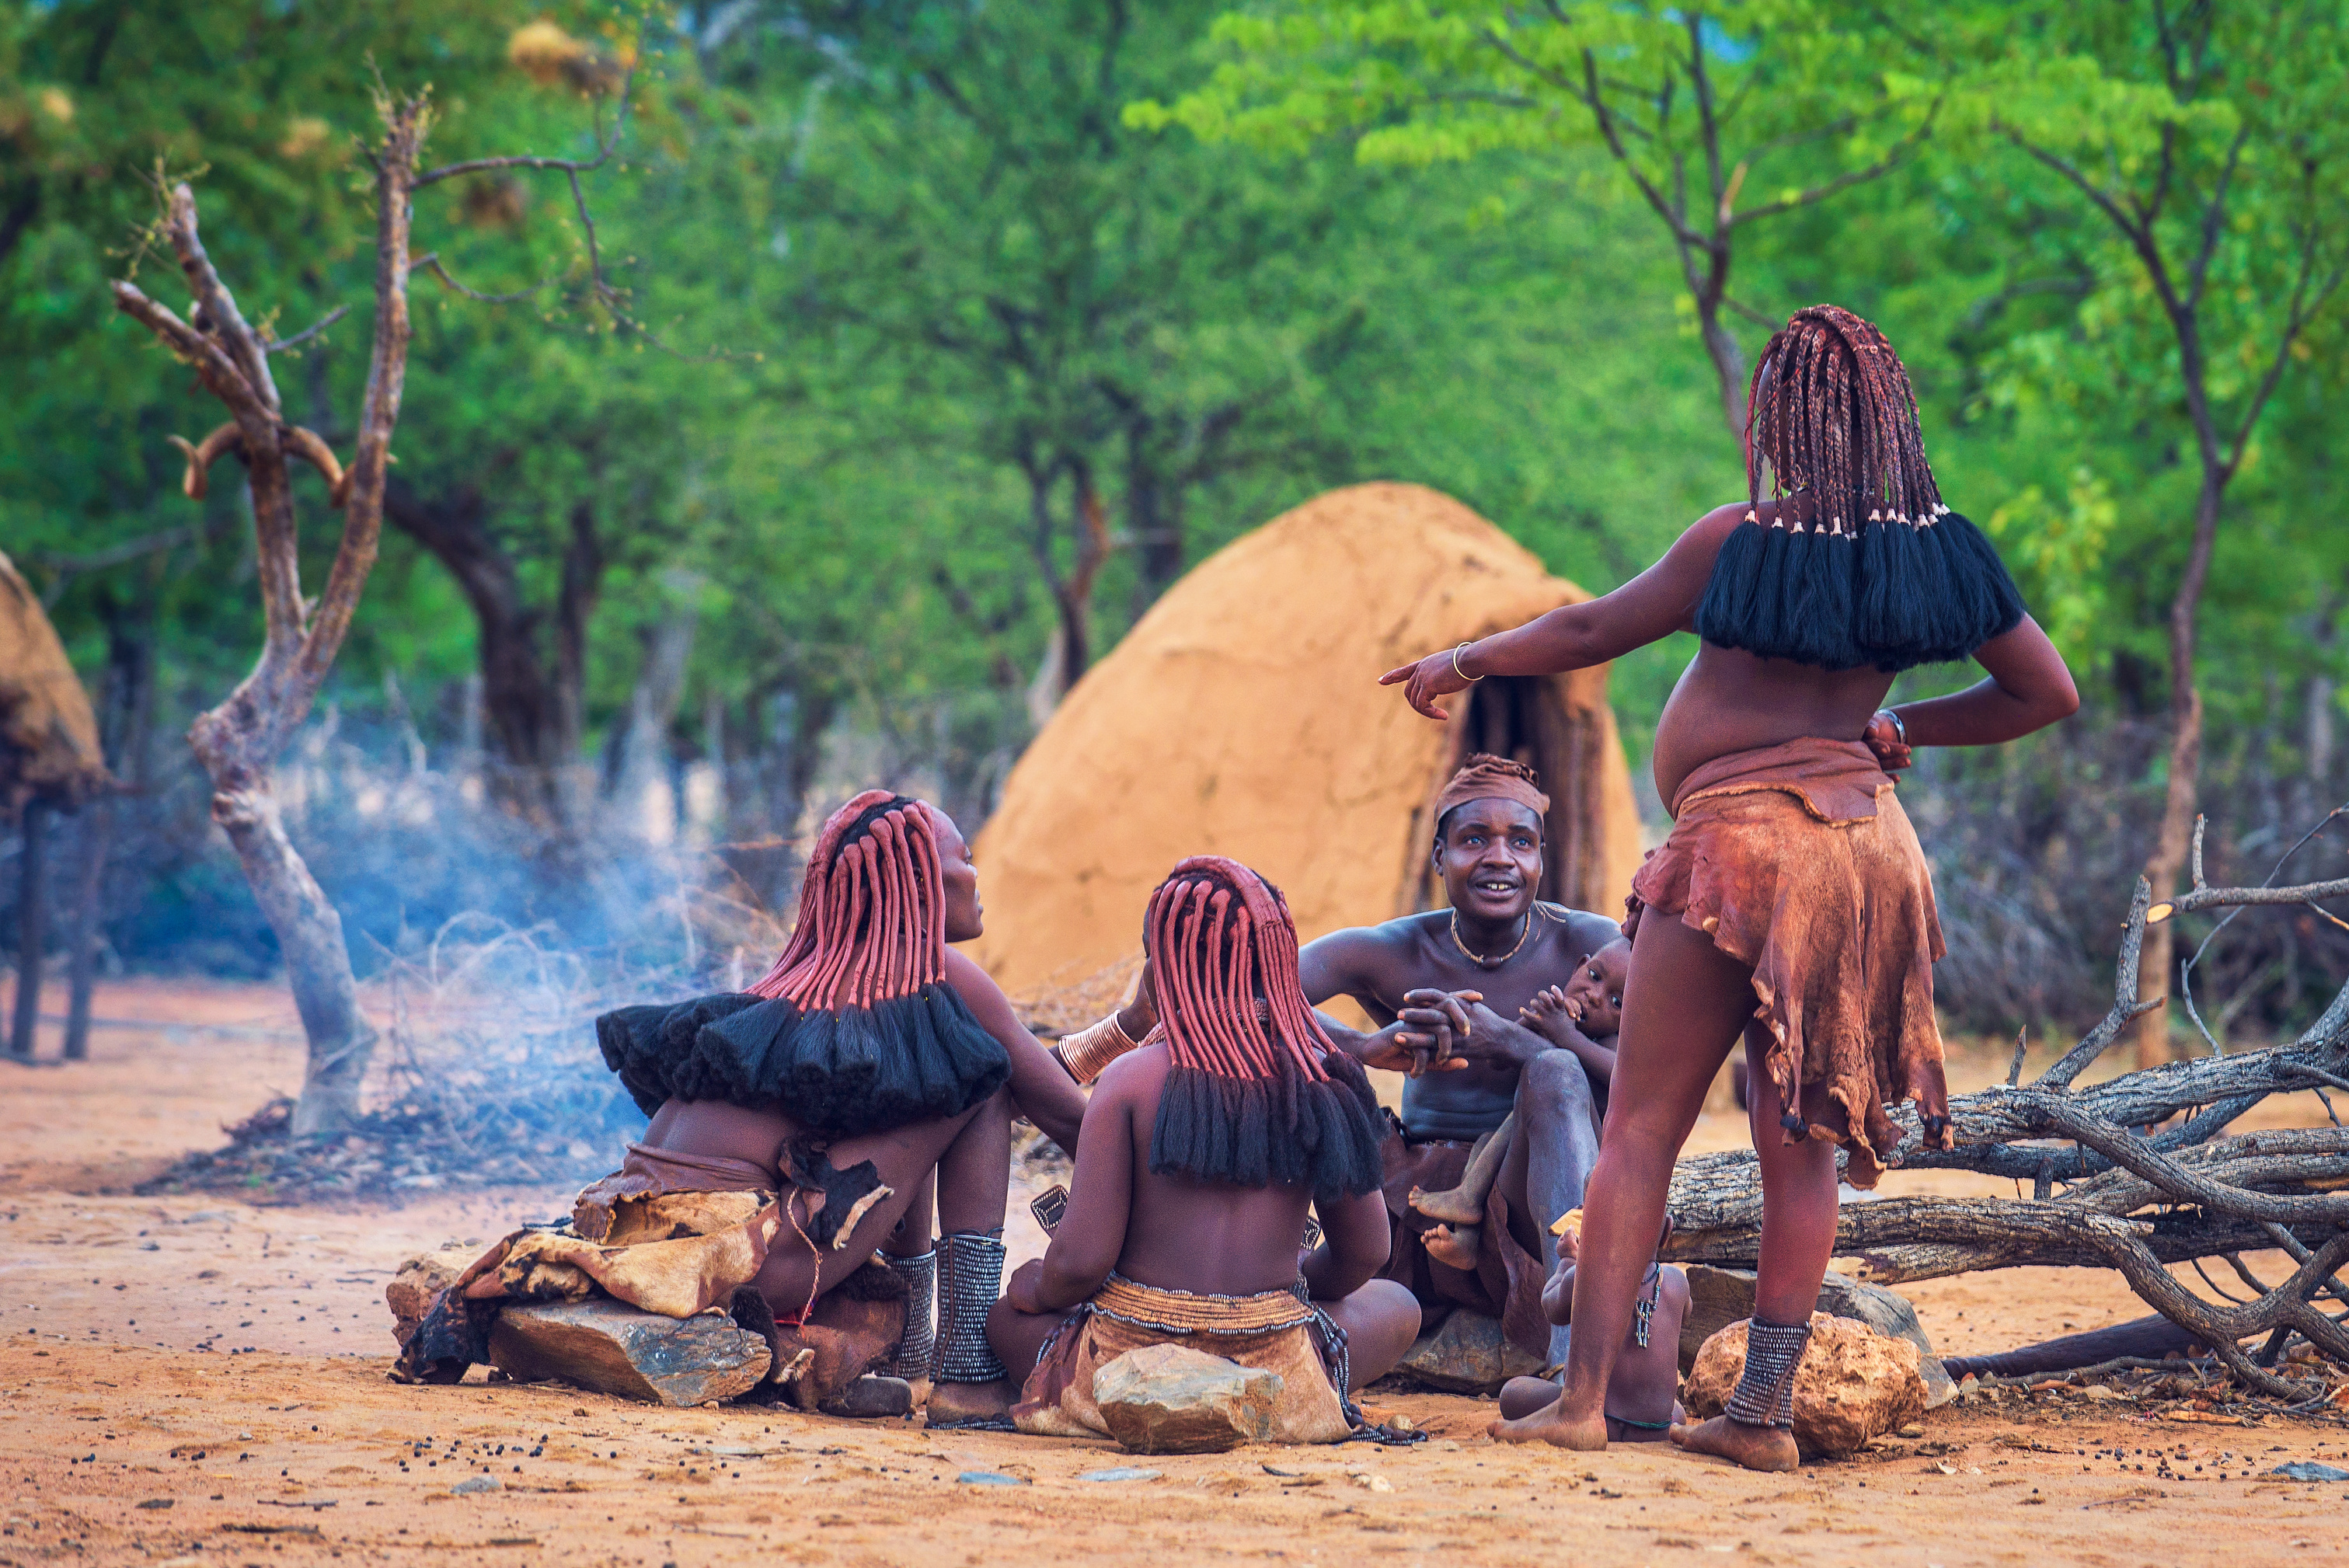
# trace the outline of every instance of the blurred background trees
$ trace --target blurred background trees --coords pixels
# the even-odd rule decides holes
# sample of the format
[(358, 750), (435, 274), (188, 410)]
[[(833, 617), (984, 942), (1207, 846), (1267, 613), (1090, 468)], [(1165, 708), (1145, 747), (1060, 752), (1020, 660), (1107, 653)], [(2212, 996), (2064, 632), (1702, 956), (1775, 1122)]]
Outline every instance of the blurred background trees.
[[(1718, 7), (1074, 0), (724, 0), (693, 5), (7, 0), (0, 5), (0, 354), (16, 379), (0, 447), (0, 542), (42, 595), (99, 704), (121, 800), (102, 928), (117, 962), (248, 972), (274, 952), (179, 737), (257, 648), (253, 546), (233, 464), (192, 503), (166, 437), (211, 428), (202, 394), (105, 303), (162, 169), (194, 180), (221, 268), (280, 336), (347, 304), (353, 314), (276, 363), (288, 412), (347, 450), (368, 329), (370, 90), (433, 86), (436, 157), (583, 152), (634, 49), (638, 101), (594, 215), (614, 301), (591, 286), (581, 218), (559, 178), (485, 179), (419, 211), (416, 245), (484, 304), (423, 273), (381, 561), (321, 709), (287, 759), (288, 825), (344, 917), (361, 972), (462, 910), (553, 924), (582, 948), (698, 940), (659, 901), (662, 856), (716, 855), (746, 901), (786, 900), (801, 820), (854, 781), (918, 787), (975, 828), (1034, 725), (1171, 581), (1226, 540), (1337, 482), (1409, 478), (1455, 493), (1587, 588), (1612, 588), (1744, 480), (1723, 427), (1752, 352), (1792, 307), (1832, 298), (1879, 321), (1912, 365), (1945, 492), (1991, 530), (2083, 684), (2082, 717), (2022, 747), (1931, 756), (1906, 789), (1935, 857), (1951, 943), (1941, 994), (1959, 1022), (2002, 1030), (2090, 1015), (2129, 881), (2158, 854), (2189, 677), (2213, 881), (2252, 881), (2349, 786), (2340, 734), (2349, 536), (2328, 514), (2344, 453), (2340, 139), (2344, 23), (2323, 5), (1940, 5), (1903, 16), (1808, 0)], [(2306, 985), (2349, 957), (2343, 933), (2301, 911), (2203, 960), (2240, 1032), (2304, 1023)], [(1648, 733), (1689, 648), (1678, 638), (1619, 666), (1613, 694), (1642, 787)], [(2198, 275), (2196, 360), (2147, 260), (2147, 238), (2178, 291)], [(2225, 475), (2209, 528), (2199, 400), (2209, 412)], [(2201, 551), (2185, 657), (2175, 614)]]

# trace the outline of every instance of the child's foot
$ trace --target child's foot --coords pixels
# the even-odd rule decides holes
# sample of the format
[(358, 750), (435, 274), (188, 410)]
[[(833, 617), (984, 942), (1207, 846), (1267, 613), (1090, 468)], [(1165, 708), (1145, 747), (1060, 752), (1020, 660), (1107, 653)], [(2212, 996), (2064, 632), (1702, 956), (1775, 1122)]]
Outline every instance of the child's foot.
[(1481, 1227), (1477, 1225), (1436, 1225), (1424, 1233), (1423, 1239), (1425, 1249), (1432, 1258), (1451, 1267), (1466, 1272), (1474, 1272), (1477, 1265), (1481, 1239)]
[(1674, 1425), (1670, 1431), (1671, 1441), (1687, 1450), (1723, 1457), (1742, 1467), (1758, 1471), (1786, 1472), (1799, 1468), (1799, 1453), (1793, 1433), (1781, 1428), (1747, 1426), (1719, 1416), (1697, 1425)]
[(1608, 1430), (1603, 1412), (1594, 1411), (1586, 1418), (1570, 1416), (1566, 1410), (1563, 1393), (1530, 1413), (1518, 1418), (1495, 1420), (1488, 1425), (1488, 1434), (1495, 1441), (1518, 1443), (1539, 1442), (1571, 1450), (1598, 1451), (1608, 1448)]
[(1416, 1187), (1410, 1191), (1408, 1202), (1414, 1211), (1430, 1218), (1455, 1225), (1475, 1226), (1483, 1222), (1485, 1206), (1483, 1194), (1464, 1186), (1432, 1192)]

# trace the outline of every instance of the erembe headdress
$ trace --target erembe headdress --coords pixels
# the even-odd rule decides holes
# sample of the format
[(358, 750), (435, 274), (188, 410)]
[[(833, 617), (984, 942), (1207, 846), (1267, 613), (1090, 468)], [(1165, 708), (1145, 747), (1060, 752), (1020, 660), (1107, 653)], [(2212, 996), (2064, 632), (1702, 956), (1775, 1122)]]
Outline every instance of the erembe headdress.
[(1009, 1078), (1009, 1056), (945, 980), (945, 892), (937, 846), (937, 814), (925, 802), (874, 789), (860, 794), (827, 819), (808, 861), (795, 929), (771, 971), (746, 992), (709, 995), (678, 1004), (619, 1009), (597, 1019), (599, 1042), (605, 1060), (647, 1115), (671, 1098), (777, 1109), (811, 1132), (840, 1136), (957, 1115), (995, 1092)]
[(1275, 1183), (1306, 1185), (1323, 1202), (1372, 1191), (1381, 1184), (1380, 1148), (1383, 1131), (1376, 1100), (1360, 1065), (1331, 1046), (1300, 989), (1296, 928), (1281, 894), (1246, 866), (1218, 856), (1185, 859), (1152, 895), (1144, 923), (1159, 1026), (1172, 1058), (1152, 1138), (1150, 1169), (1259, 1188)]
[[(1922, 447), (1916, 400), (1905, 368), (1880, 330), (1840, 306), (1817, 305), (1797, 312), (1758, 358), (1749, 391), (1747, 521), (1725, 538), (1695, 617), (1695, 630), (1707, 642), (1835, 670), (1871, 665), (1887, 672), (1963, 658), (2019, 623), (2024, 612), (2020, 594), (1992, 544), (1970, 521), (1943, 505)], [(1760, 519), (1762, 469), (1771, 472), (1774, 501), (1800, 492), (1813, 500), (1809, 518)]]

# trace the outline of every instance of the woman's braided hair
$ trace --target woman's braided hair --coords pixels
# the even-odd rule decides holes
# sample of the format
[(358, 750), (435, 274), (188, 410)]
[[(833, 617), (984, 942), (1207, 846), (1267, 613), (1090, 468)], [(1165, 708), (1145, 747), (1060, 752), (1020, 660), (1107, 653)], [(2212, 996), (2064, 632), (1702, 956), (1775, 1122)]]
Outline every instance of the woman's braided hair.
[[(2023, 599), (1992, 543), (1972, 522), (1943, 504), (1923, 447), (1915, 394), (1901, 361), (1880, 330), (1846, 309), (1822, 304), (1797, 312), (1762, 351), (1750, 385), (1746, 460), (1749, 502), (1743, 522), (1723, 536), (1693, 624), (1707, 643), (1833, 670), (1871, 666), (1887, 673), (1966, 657), (2023, 620)], [(1771, 470), (1773, 501), (1801, 493), (1810, 506), (1775, 505), (1764, 520), (1762, 471)]]
[(1916, 398), (1906, 368), (1879, 328), (1843, 307), (1822, 304), (1797, 311), (1764, 347), (1753, 374), (1749, 392), (1747, 476), (1751, 499), (1759, 506), (1763, 467), (1771, 470), (1773, 500), (1804, 490), (1817, 496), (1818, 511), (1811, 524), (1833, 533), (1857, 532), (1863, 521), (1929, 525), (1947, 512), (1924, 451)]
[(1150, 1170), (1258, 1188), (1276, 1183), (1309, 1186), (1324, 1202), (1374, 1191), (1381, 1183), (1380, 1145), (1384, 1132), (1376, 1101), (1360, 1066), (1330, 1043), (1302, 992), (1295, 926), (1281, 893), (1247, 866), (1221, 857), (1194, 857), (1182, 861), (1150, 899), (1144, 927), (1161, 1036), (1171, 1058), (1153, 1133)]
[(924, 802), (876, 789), (859, 794), (827, 819), (810, 857), (802, 890), (798, 922), (787, 944), (768, 974), (748, 989), (760, 997), (787, 999), (804, 1010), (825, 1010), (844, 1006), (869, 1007), (877, 1002), (912, 995), (945, 977), (945, 896), (935, 810)]

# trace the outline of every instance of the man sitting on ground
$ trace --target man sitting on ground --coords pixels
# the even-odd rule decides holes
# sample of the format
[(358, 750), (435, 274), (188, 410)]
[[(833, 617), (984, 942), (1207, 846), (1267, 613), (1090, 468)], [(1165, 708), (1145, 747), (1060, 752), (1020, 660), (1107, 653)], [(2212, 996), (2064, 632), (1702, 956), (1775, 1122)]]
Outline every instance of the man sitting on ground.
[[(1630, 942), (1620, 938), (1590, 957), (1567, 986), (1548, 986), (1518, 1012), (1518, 1021), (1580, 1059), (1591, 1087), (1594, 1114), (1602, 1125), (1615, 1060), (1614, 1037), (1619, 1027), (1622, 990), (1629, 965)], [(1448, 1191), (1413, 1190), (1408, 1199), (1412, 1210), (1438, 1222), (1422, 1239), (1432, 1257), (1458, 1268), (1474, 1270), (1482, 1243), (1479, 1227), (1484, 1223), (1488, 1199), (1514, 1137), (1517, 1116), (1514, 1110), (1496, 1130), (1478, 1140), (1459, 1186)]]
[[(1102, 1069), (1083, 1117), (1068, 1206), (1045, 1256), (1017, 1270), (988, 1327), (998, 1356), (1027, 1380), (1013, 1418), (1023, 1432), (1095, 1437), (1109, 1430), (1092, 1395), (1095, 1370), (1129, 1349), (1174, 1342), (1279, 1375), (1272, 1440), (1302, 1443), (1340, 1441), (1359, 1423), (1349, 1395), (1394, 1365), (1417, 1333), (1419, 1311), (1405, 1289), (1372, 1277), (1386, 1259), (1389, 1224), (1381, 1194), (1381, 1128), (1375, 1099), (1360, 1067), (1326, 1039), (1298, 984), (1296, 931), (1281, 895), (1245, 866), (1221, 858), (1185, 859), (1151, 897), (1144, 932), (1152, 1032)], [(1309, 1202), (1319, 1211), (1325, 1240), (1299, 1262)], [(1086, 1035), (1119, 1027), (1114, 1016)]]
[[(1387, 1202), (1395, 1232), (1385, 1276), (1408, 1285), (1431, 1317), (1455, 1305), (1497, 1318), (1518, 1347), (1547, 1363), (1563, 1363), (1571, 1330), (1544, 1321), (1538, 1296), (1555, 1261), (1547, 1227), (1578, 1204), (1599, 1143), (1590, 1073), (1581, 1057), (1516, 1020), (1547, 988), (1566, 983), (1621, 934), (1616, 921), (1537, 901), (1548, 799), (1531, 768), (1502, 758), (1475, 755), (1439, 795), (1433, 859), (1451, 907), (1326, 935), (1304, 948), (1299, 973), (1309, 1000), (1350, 995), (1381, 1027), (1371, 1036), (1338, 1029), (1331, 1037), (1365, 1065), (1407, 1070), (1401, 1121), (1382, 1148)], [(1517, 1113), (1472, 1255), (1435, 1256), (1423, 1238), (1442, 1222), (1412, 1208), (1410, 1192), (1458, 1187), (1480, 1138), (1494, 1133)]]

